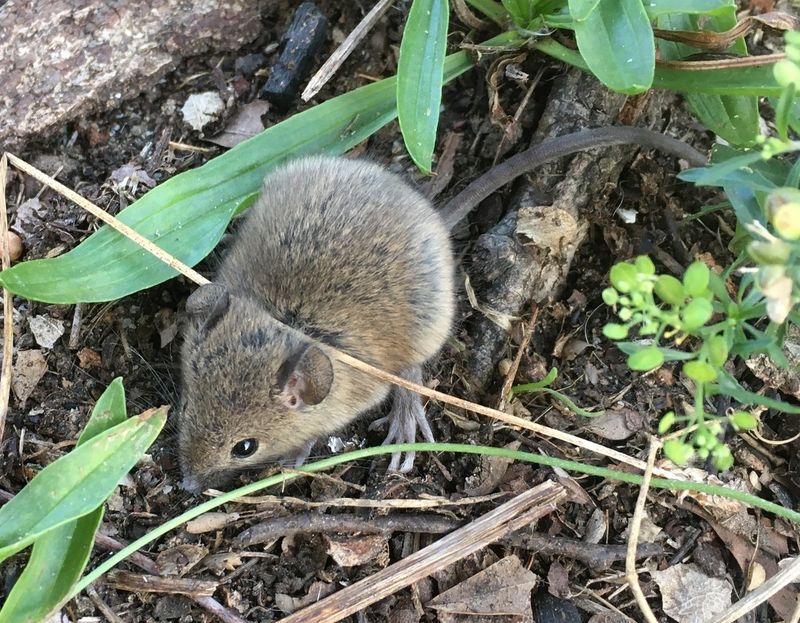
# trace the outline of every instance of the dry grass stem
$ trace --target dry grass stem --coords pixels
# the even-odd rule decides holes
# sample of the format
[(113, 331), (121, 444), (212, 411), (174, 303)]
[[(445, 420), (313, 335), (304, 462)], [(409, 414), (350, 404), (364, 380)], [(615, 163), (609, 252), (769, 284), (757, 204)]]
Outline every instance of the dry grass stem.
[(22, 160), (11, 154), (7, 154), (9, 162), (38, 181), (55, 190), (113, 228), (120, 233), (134, 242), (172, 268), (198, 284), (205, 284), (210, 282), (197, 272), (184, 264), (127, 225), (64, 185)]
[(758, 588), (751, 592), (713, 619), (708, 623), (733, 623), (779, 592), (788, 585), (800, 578), (800, 556), (797, 556), (787, 565)]
[[(13, 351), (13, 299), (10, 291), (3, 287), (4, 316), (2, 369), (0, 367), (0, 444), (2, 444), (6, 418), (10, 402), (10, 397)], [(8, 162), (7, 155), (0, 156), (0, 236), (2, 240), (1, 262), (3, 271), (10, 267), (10, 261), (8, 243), (8, 224), (5, 199)]]
[(646, 503), (656, 455), (661, 445), (655, 437), (651, 437), (647, 463), (635, 508), (634, 514), (629, 525), (629, 533), (625, 563), (626, 579), (645, 620), (649, 623), (658, 623), (658, 620), (653, 613), (640, 586), (636, 564), (637, 552), (640, 529)]
[[(426, 509), (459, 506), (470, 506), (495, 500), (500, 497), (507, 497), (510, 492), (498, 492), (483, 496), (466, 497), (455, 500), (451, 500), (444, 498), (420, 499), (384, 499), (350, 498), (337, 498), (316, 502), (293, 497), (268, 495), (260, 496), (246, 496), (237, 498), (236, 503), (267, 505), (294, 505), (308, 508), (333, 507), (350, 507), (384, 509)], [(214, 490), (212, 498), (222, 494)], [(304, 477), (308, 472), (303, 472)]]
[(527, 323), (523, 323), (523, 335), (515, 357), (507, 373), (502, 386), (500, 399), (498, 405), (498, 410), (505, 411), (509, 401), (508, 400), (513, 385), (523, 356), (529, 344), (535, 329), (539, 311), (538, 306), (534, 305), (531, 320)]
[(555, 510), (557, 504), (566, 498), (566, 490), (560, 485), (549, 481), (523, 493), (463, 527), (454, 531), (428, 546), (308, 607), (282, 619), (282, 623), (332, 623), (343, 619), (449, 565), (475, 552), (509, 533), (528, 525), (537, 519)]
[(302, 93), (301, 98), (306, 102), (312, 98), (330, 79), (370, 30), (390, 7), (394, 0), (378, 0), (374, 7), (370, 10), (353, 30), (324, 63), (311, 79)]

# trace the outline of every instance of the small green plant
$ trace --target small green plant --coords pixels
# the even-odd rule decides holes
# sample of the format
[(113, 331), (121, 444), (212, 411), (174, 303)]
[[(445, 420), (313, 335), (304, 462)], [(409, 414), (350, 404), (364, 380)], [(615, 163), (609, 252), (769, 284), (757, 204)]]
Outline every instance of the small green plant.
[(166, 420), (166, 408), (157, 409), (127, 419), (122, 381), (118, 378), (113, 381), (98, 401), (75, 449), (43, 469), (10, 501), (0, 508), (0, 562), (29, 546), (33, 547), (28, 563), (0, 609), (0, 623), (37, 623), (44, 620), (64, 602), (79, 579), (88, 561), (96, 533), (103, 515), (103, 505), (123, 477), (131, 469), (157, 437)]
[[(790, 413), (800, 413), (799, 408), (746, 391), (729, 373), (726, 365), (731, 358), (764, 353), (780, 366), (789, 365), (781, 347), (789, 326), (800, 322), (796, 309), (800, 295), (800, 160), (785, 158), (800, 149), (800, 143), (788, 139), (789, 128), (798, 128), (795, 93), (800, 81), (800, 35), (790, 32), (786, 37), (788, 58), (774, 66), (776, 79), (784, 89), (776, 103), (778, 137), (758, 138), (759, 149), (740, 151), (728, 148), (716, 148), (711, 167), (686, 171), (680, 176), (699, 185), (722, 187), (737, 217), (737, 232), (730, 245), (739, 257), (719, 275), (701, 262), (693, 262), (680, 280), (670, 275), (658, 274), (652, 261), (644, 256), (613, 266), (610, 275), (611, 286), (603, 292), (603, 301), (614, 309), (620, 322), (608, 323), (602, 331), (628, 355), (628, 366), (635, 371), (655, 370), (666, 361), (682, 361), (682, 372), (695, 383), (693, 410), (685, 414), (667, 413), (660, 419), (659, 432), (664, 434), (677, 424), (685, 426), (683, 435), (665, 441), (664, 454), (680, 465), (696, 454), (703, 459), (710, 458), (718, 469), (728, 469), (733, 463), (732, 455), (721, 439), (724, 422), (738, 430), (755, 429), (758, 420), (743, 407), (722, 416), (706, 412), (705, 399), (723, 393), (745, 406), (759, 404)], [(635, 333), (642, 342), (623, 341)]]

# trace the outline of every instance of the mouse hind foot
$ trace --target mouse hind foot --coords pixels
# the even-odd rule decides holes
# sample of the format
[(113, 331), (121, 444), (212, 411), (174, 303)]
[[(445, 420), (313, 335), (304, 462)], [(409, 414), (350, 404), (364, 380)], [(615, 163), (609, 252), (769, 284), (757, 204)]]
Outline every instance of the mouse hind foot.
[[(392, 407), (388, 415), (373, 422), (369, 427), (371, 431), (388, 423), (389, 429), (383, 445), (398, 443), (414, 443), (416, 439), (416, 433), (418, 428), (423, 439), (428, 442), (435, 442), (431, 428), (426, 416), (421, 396), (413, 391), (400, 387), (394, 387)], [(415, 458), (415, 452), (407, 452), (401, 465), (401, 452), (393, 454), (387, 471), (398, 471), (403, 474), (412, 470)], [(422, 370), (420, 365), (405, 371), (399, 375), (407, 380), (422, 385)]]

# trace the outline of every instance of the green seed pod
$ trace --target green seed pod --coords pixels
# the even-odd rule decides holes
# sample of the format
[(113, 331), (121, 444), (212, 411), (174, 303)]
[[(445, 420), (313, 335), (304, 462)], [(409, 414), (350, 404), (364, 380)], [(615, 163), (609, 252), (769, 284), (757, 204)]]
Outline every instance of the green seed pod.
[(693, 448), (683, 441), (676, 439), (670, 439), (665, 442), (663, 448), (665, 456), (678, 466), (685, 465), (693, 455)]
[(698, 448), (696, 451), (698, 457), (702, 460), (704, 460), (708, 458), (710, 454), (710, 452), (708, 448), (702, 447), (704, 448)]
[(630, 320), (634, 312), (628, 307), (621, 307), (618, 313), (619, 318), (624, 322), (626, 322)]
[(727, 446), (720, 444), (711, 451), (712, 462), (715, 467), (721, 471), (727, 471), (733, 466), (734, 460), (729, 448)]
[(696, 382), (703, 383), (713, 382), (717, 377), (717, 371), (707, 363), (700, 361), (689, 361), (684, 364), (682, 369), (684, 374)]
[(671, 305), (681, 305), (684, 301), (686, 297), (686, 293), (683, 286), (679, 280), (670, 275), (660, 275), (655, 284), (655, 292), (658, 297), (665, 302)]
[(744, 411), (736, 411), (729, 416), (730, 423), (738, 430), (755, 430), (758, 426), (758, 420), (751, 413)]
[(706, 341), (708, 348), (709, 359), (712, 365), (721, 368), (727, 360), (728, 356), (728, 347), (726, 338), (722, 335), (714, 335)]
[(656, 270), (654, 265), (652, 261), (648, 256), (643, 255), (639, 256), (635, 259), (635, 266), (637, 270), (641, 273), (645, 275), (654, 275)]
[(791, 248), (787, 243), (780, 240), (774, 240), (770, 242), (758, 240), (749, 243), (747, 247), (747, 251), (751, 258), (757, 263), (763, 265), (770, 265), (783, 266), (788, 262), (791, 252)]
[(603, 334), (608, 338), (614, 340), (621, 340), (626, 338), (629, 330), (627, 326), (622, 325), (613, 323), (608, 323), (603, 328)]
[(776, 231), (783, 239), (792, 241), (800, 239), (800, 203), (791, 202), (783, 204), (771, 212), (771, 221)]
[(620, 292), (626, 293), (637, 289), (638, 281), (639, 277), (636, 269), (631, 263), (623, 262), (614, 265), (610, 272), (610, 280), (612, 285)]
[(660, 326), (658, 322), (654, 321), (649, 321), (640, 326), (639, 333), (642, 335), (653, 335), (657, 333)]
[(711, 318), (713, 314), (713, 307), (709, 300), (702, 298), (694, 298), (682, 311), (681, 316), (683, 323), (683, 328), (687, 331), (693, 331), (705, 325)]
[(687, 268), (683, 278), (684, 288), (687, 294), (693, 297), (699, 296), (705, 293), (708, 287), (710, 270), (703, 262), (695, 261)]
[(603, 290), (602, 294), (602, 298), (605, 304), (609, 306), (615, 306), (619, 300), (619, 296), (617, 291), (613, 288), (610, 287)]
[(629, 356), (627, 362), (630, 369), (637, 371), (649, 371), (660, 367), (664, 361), (663, 355), (657, 347), (651, 346), (636, 352)]
[(668, 411), (660, 420), (658, 426), (658, 433), (661, 435), (665, 434), (674, 424), (676, 419), (676, 414), (672, 411)]
[(791, 61), (785, 59), (777, 62), (773, 68), (773, 73), (776, 81), (781, 86), (786, 87), (792, 84), (796, 87), (800, 86), (800, 67)]

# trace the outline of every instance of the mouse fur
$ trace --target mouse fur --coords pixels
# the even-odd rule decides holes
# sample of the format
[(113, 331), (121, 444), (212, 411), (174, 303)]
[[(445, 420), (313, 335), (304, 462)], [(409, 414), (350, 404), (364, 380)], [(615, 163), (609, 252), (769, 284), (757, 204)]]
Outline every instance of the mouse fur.
[[(330, 346), (392, 373), (420, 380), (420, 366), (436, 354), (449, 335), (454, 315), (454, 265), (447, 226), (428, 200), (397, 176), (370, 162), (314, 155), (289, 162), (267, 176), (259, 198), (246, 217), (212, 284), (200, 287), (187, 302), (189, 317), (182, 353), (183, 394), (179, 425), (179, 452), (185, 488), (192, 491), (225, 484), (239, 471), (301, 453), (316, 439), (334, 433), (386, 398), (391, 386), (330, 358), (325, 351)], [(394, 441), (414, 440), (413, 418), (424, 418), (420, 397), (398, 388), (393, 414), (406, 421), (394, 425)], [(235, 446), (246, 440), (255, 440), (258, 448), (248, 456), (240, 456), (253, 445)]]

